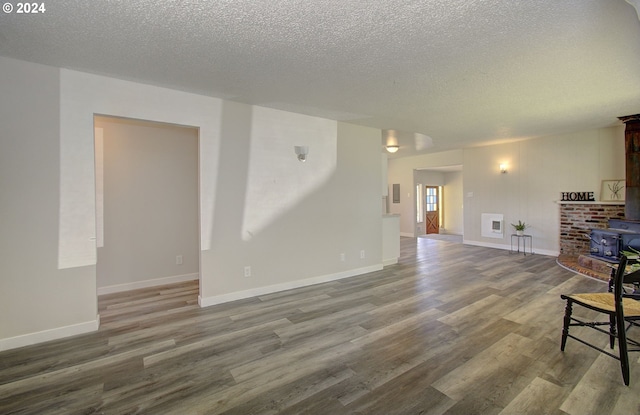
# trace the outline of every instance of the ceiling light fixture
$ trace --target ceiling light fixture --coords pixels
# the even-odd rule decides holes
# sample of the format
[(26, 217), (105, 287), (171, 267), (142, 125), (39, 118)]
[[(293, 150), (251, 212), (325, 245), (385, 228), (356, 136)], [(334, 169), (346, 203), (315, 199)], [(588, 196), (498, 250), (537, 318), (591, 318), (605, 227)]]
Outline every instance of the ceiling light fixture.
[(398, 151), (399, 150), (399, 146), (397, 145), (387, 145), (386, 148), (387, 152), (392, 153), (394, 153)]

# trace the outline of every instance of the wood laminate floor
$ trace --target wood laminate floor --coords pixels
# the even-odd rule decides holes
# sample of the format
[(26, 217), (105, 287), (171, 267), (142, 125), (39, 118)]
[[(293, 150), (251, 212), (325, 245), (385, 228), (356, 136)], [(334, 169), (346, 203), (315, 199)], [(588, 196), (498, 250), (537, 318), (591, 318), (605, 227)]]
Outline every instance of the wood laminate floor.
[(632, 354), (631, 387), (623, 385), (618, 361), (569, 339), (566, 352), (559, 351), (563, 306), (559, 293), (606, 290), (605, 283), (572, 273), (556, 265), (555, 258), (538, 255), (523, 256), (505, 251), (421, 238), (402, 238), (400, 263), (375, 273), (201, 309), (197, 306), (198, 283), (185, 283), (99, 297), (101, 326), (98, 332), (0, 353), (0, 414), (333, 414), (640, 414), (640, 365), (637, 354)]

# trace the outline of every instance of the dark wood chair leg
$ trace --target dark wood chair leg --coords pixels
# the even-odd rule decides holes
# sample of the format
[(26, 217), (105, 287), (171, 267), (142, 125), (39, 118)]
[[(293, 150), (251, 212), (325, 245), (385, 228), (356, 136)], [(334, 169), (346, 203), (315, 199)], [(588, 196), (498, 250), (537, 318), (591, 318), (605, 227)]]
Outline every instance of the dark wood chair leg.
[(625, 322), (623, 318), (619, 318), (617, 321), (618, 343), (620, 361), (622, 374), (625, 385), (629, 387), (630, 378), (630, 374), (628, 352), (628, 346), (626, 338)]
[(610, 322), (610, 329), (609, 327), (610, 335), (610, 348), (613, 349), (615, 344), (616, 334), (616, 318), (614, 314), (610, 314), (609, 316)]
[(572, 309), (572, 303), (571, 299), (567, 298), (567, 301), (565, 309), (564, 321), (562, 333), (561, 352), (565, 350), (567, 339), (569, 332), (569, 326), (571, 321)]

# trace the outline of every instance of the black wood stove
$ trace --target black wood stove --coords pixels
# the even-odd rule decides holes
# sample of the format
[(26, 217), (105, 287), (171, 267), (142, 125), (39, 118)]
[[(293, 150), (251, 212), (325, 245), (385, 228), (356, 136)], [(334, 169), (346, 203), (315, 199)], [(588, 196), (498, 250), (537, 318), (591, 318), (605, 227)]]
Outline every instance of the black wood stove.
[(592, 229), (589, 236), (591, 256), (611, 262), (619, 262), (620, 251), (632, 248), (640, 251), (640, 173), (640, 127), (640, 114), (618, 117), (625, 124), (625, 219), (610, 219), (608, 223), (609, 229)]
[(630, 247), (640, 251), (640, 222), (615, 219), (609, 220), (609, 228), (605, 229), (592, 229), (590, 235), (590, 255), (609, 262), (618, 262), (621, 251), (626, 250)]

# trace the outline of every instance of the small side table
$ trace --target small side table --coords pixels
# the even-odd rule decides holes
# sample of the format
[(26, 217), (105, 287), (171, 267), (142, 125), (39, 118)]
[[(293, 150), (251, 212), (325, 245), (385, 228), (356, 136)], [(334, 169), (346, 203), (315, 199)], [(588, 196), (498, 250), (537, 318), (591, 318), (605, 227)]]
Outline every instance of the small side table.
[(511, 234), (511, 252), (514, 252), (513, 248), (514, 242), (514, 238), (516, 238), (517, 244), (517, 251), (515, 252), (519, 253), (520, 251), (520, 244), (522, 240), (522, 242), (524, 255), (526, 256), (526, 244), (527, 240), (529, 241), (530, 253), (532, 255), (533, 255), (532, 244), (532, 236), (530, 235), (522, 234), (524, 235)]

